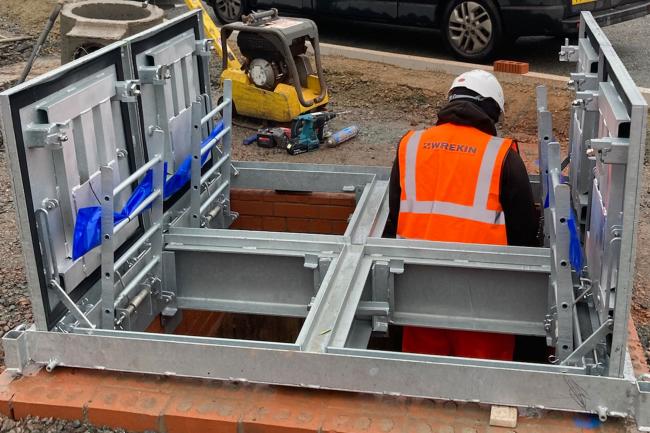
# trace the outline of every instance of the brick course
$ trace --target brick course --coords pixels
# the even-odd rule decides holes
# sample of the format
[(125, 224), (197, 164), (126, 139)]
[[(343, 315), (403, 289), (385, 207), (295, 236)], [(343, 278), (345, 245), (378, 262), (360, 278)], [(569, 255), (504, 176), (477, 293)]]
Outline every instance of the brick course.
[(337, 193), (295, 192), (247, 189), (232, 189), (231, 194), (231, 209), (241, 215), (232, 225), (233, 229), (244, 230), (326, 234), (343, 235), (346, 229), (349, 217), (354, 211), (356, 205), (354, 193)]

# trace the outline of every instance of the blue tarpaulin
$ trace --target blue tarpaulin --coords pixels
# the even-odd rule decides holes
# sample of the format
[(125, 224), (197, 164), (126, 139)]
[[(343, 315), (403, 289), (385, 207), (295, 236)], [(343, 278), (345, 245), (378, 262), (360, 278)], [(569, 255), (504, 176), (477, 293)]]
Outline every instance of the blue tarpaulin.
[[(77, 260), (91, 250), (101, 244), (101, 206), (79, 208), (75, 223), (73, 239), (73, 260)], [(153, 192), (153, 172), (149, 169), (129, 198), (121, 211), (114, 213), (114, 225), (118, 224), (125, 219)], [(164, 182), (164, 199), (166, 200), (185, 186), (191, 180), (191, 164), (192, 156), (190, 155), (183, 160), (176, 172)], [(205, 146), (221, 132), (224, 128), (223, 122), (219, 122), (201, 144), (201, 149)], [(205, 164), (211, 152), (206, 152), (201, 159), (201, 165)], [(167, 176), (167, 162), (164, 162), (164, 170)]]
[[(582, 247), (578, 233), (575, 215), (572, 208), (567, 222), (570, 236), (570, 245), (569, 256), (571, 264), (574, 270), (579, 274), (582, 272), (583, 262)], [(549, 192), (547, 192), (544, 205), (544, 209), (549, 207)], [(550, 191), (551, 185), (550, 176), (547, 176), (547, 182), (548, 188)], [(569, 180), (562, 175), (561, 181), (565, 183)]]
[(570, 234), (570, 261), (573, 268), (578, 274), (581, 274), (583, 266), (583, 260), (582, 249), (578, 233), (575, 215), (572, 208), (568, 222), (568, 226)]

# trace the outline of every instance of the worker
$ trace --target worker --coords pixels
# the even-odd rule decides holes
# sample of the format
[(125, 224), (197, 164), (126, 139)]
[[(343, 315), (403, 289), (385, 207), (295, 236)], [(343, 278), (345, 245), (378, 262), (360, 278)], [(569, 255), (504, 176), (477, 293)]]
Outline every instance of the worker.
[[(538, 246), (538, 217), (526, 168), (519, 154), (516, 142), (510, 139), (497, 137), (496, 125), (504, 114), (504, 94), (501, 86), (492, 73), (480, 70), (474, 70), (462, 74), (454, 80), (448, 94), (448, 103), (439, 111), (437, 125), (421, 131), (409, 131), (400, 141), (392, 170), (389, 191), (389, 215), (383, 237), (485, 244), (529, 246)], [(404, 352), (503, 360), (512, 360), (516, 336), (506, 334), (413, 327), (403, 327), (402, 348)]]

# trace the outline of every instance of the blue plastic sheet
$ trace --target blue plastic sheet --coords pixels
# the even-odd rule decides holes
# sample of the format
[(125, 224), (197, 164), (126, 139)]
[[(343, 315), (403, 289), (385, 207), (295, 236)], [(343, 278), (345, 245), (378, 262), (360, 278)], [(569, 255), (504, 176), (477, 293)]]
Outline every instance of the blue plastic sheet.
[(569, 253), (570, 259), (571, 264), (574, 270), (579, 274), (582, 272), (583, 264), (583, 260), (582, 249), (580, 239), (578, 233), (576, 219), (573, 210), (571, 210), (569, 219), (568, 220), (568, 227), (570, 234), (570, 249)]
[[(94, 248), (100, 245), (101, 229), (101, 207), (96, 206), (78, 209), (73, 238), (73, 260), (78, 259)], [(153, 174), (150, 169), (145, 175), (139, 185), (133, 192), (120, 212), (114, 212), (114, 225), (128, 218), (131, 213), (153, 192)]]
[[(79, 208), (76, 219), (73, 238), (73, 260), (76, 260), (101, 244), (101, 206)], [(153, 191), (153, 171), (149, 170), (135, 189), (122, 210), (114, 213), (114, 225), (118, 224), (129, 216)], [(166, 200), (184, 187), (191, 180), (191, 163), (192, 157), (190, 154), (181, 164), (176, 172), (164, 182), (164, 199)], [(225, 128), (221, 120), (201, 143), (202, 149)], [(201, 165), (203, 166), (211, 153), (207, 151), (201, 159)], [(164, 171), (167, 177), (167, 162), (164, 162)]]
[[(191, 164), (192, 156), (190, 155), (183, 160), (176, 172), (165, 182), (164, 189), (164, 198), (166, 200), (184, 187), (191, 180)], [(201, 145), (202, 148), (220, 133), (224, 129), (224, 125), (222, 121), (219, 121), (206, 139), (204, 139)], [(203, 166), (211, 153), (206, 152), (201, 159), (201, 165)], [(167, 173), (167, 164), (165, 161), (165, 173)]]

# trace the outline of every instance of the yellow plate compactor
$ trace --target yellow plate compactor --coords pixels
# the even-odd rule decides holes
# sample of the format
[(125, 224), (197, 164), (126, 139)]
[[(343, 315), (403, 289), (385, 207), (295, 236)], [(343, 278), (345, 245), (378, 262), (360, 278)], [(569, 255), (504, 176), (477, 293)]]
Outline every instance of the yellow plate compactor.
[[(213, 39), (216, 53), (222, 59), (223, 71), (220, 80), (232, 79), (234, 108), (239, 115), (279, 122), (289, 122), (299, 115), (327, 105), (329, 99), (321, 61), (317, 26), (313, 21), (306, 19), (279, 17), (276, 9), (262, 12), (252, 13), (243, 17), (242, 21), (226, 25), (220, 28), (216, 26), (199, 0), (184, 0), (190, 9), (202, 8), (206, 36)], [(228, 38), (236, 31), (237, 49), (241, 53), (242, 61), (229, 49)], [(311, 43), (315, 59), (316, 72), (307, 53), (307, 42)]]

